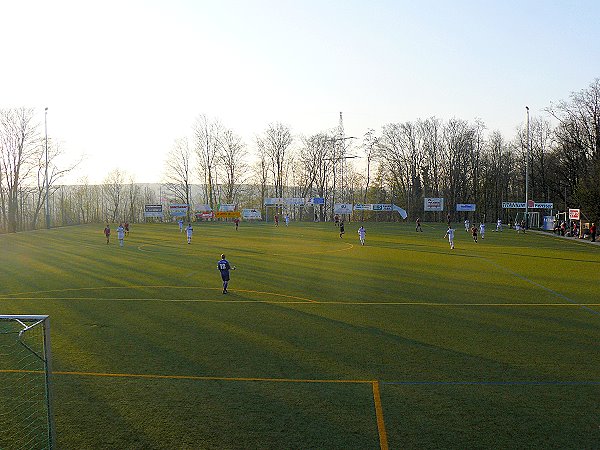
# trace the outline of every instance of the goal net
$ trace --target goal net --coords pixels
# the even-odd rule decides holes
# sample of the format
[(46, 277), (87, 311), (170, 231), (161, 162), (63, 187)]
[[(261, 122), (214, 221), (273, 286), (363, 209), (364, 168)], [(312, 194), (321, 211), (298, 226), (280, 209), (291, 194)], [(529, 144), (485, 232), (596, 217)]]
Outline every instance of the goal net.
[(51, 360), (49, 326), (49, 316), (0, 315), (0, 449), (54, 449), (54, 429), (51, 405), (50, 377), (51, 373)]

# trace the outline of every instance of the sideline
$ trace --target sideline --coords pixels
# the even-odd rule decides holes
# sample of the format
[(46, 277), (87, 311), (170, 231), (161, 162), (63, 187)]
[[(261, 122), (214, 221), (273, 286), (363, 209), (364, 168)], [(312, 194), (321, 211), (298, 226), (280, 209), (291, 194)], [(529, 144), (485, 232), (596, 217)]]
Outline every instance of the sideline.
[(596, 246), (600, 246), (600, 237), (597, 235), (595, 243), (588, 239), (581, 239), (568, 236), (557, 235), (546, 231), (528, 229), (527, 231), (541, 236), (551, 237), (552, 238), (566, 240), (578, 244), (587, 244)]

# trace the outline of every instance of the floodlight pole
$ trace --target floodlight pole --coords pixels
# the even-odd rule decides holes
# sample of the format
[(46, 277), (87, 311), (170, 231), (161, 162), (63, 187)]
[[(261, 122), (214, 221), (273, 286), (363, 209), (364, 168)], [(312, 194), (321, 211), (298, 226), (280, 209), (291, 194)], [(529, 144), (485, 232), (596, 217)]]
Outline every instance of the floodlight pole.
[(530, 127), (529, 112), (529, 108), (530, 107), (526, 106), (526, 112), (527, 116), (526, 129), (526, 162), (525, 185), (525, 228), (529, 229), (529, 210), (528, 206), (529, 198), (529, 170), (530, 148)]
[(48, 167), (48, 143), (47, 122), (47, 118), (48, 106), (45, 109), (45, 176), (46, 200), (45, 204), (46, 208), (46, 228), (50, 230), (50, 221), (49, 200), (49, 190)]
[[(342, 150), (342, 154), (338, 156), (336, 150), (336, 143), (341, 141), (342, 142), (346, 140), (353, 139), (357, 138), (353, 136), (348, 137), (341, 137), (324, 139), (328, 142), (332, 142), (333, 146), (334, 154), (332, 158), (323, 158), (323, 160), (329, 161), (333, 161), (333, 195), (332, 202), (335, 203), (336, 178), (337, 166), (337, 162), (347, 159), (356, 158), (356, 156), (344, 156), (344, 152)], [(343, 165), (342, 167), (342, 196), (343, 194)]]

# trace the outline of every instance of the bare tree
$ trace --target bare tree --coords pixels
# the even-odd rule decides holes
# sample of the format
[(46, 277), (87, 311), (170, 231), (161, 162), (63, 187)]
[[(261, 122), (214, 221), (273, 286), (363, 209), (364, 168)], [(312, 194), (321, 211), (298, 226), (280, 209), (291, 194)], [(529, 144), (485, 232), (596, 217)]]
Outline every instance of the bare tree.
[(389, 124), (383, 127), (382, 134), (378, 141), (376, 154), (378, 160), (384, 163), (388, 171), (387, 177), (391, 182), (393, 191), (406, 194), (407, 209), (415, 213), (419, 208), (419, 201), (422, 197), (423, 187), (421, 176), (422, 167), (425, 157), (423, 140), (417, 125), (409, 122), (398, 124)]
[(244, 182), (246, 177), (243, 175), (246, 173), (247, 167), (245, 160), (247, 153), (242, 139), (232, 131), (227, 129), (223, 131), (221, 140), (220, 151), (218, 157), (219, 161), (219, 165), (224, 175), (224, 194), (226, 203), (234, 203), (239, 186)]
[(187, 221), (190, 221), (191, 195), (191, 191), (192, 163), (191, 159), (192, 155), (186, 138), (176, 140), (173, 147), (169, 153), (165, 165), (165, 177), (166, 181), (165, 186), (168, 192), (180, 202), (189, 205), (187, 215)]
[(118, 169), (113, 169), (105, 179), (103, 185), (103, 192), (106, 203), (106, 219), (115, 222), (122, 212), (122, 205), (124, 198), (124, 186), (125, 174)]
[(442, 140), (442, 135), (443, 125), (441, 119), (432, 117), (420, 122), (420, 131), (423, 140), (425, 157), (422, 169), (422, 173), (424, 189), (424, 197), (440, 197), (442, 188), (442, 178), (441, 176), (443, 167)]
[(19, 197), (25, 181), (33, 170), (35, 158), (36, 146), (39, 137), (37, 125), (33, 123), (33, 109), (23, 108), (0, 110), (0, 162), (2, 175), (0, 179), (2, 183), (0, 190), (2, 197), (1, 201), (3, 222), (7, 224), (8, 232), (16, 232), (18, 228), (18, 221), (20, 206)]
[(559, 122), (554, 134), (556, 145), (555, 155), (557, 163), (555, 167), (556, 174), (555, 183), (564, 185), (565, 195), (565, 205), (569, 194), (573, 197), (569, 200), (575, 200), (593, 218), (600, 218), (600, 151), (600, 79), (596, 78), (586, 89), (571, 94), (570, 101), (563, 101), (551, 106), (546, 110)]
[(135, 182), (134, 178), (132, 175), (129, 179), (129, 182), (127, 186), (126, 197), (126, 204), (127, 206), (124, 211), (124, 219), (128, 222), (136, 222), (139, 220), (141, 212), (143, 206), (142, 203), (141, 186)]
[(259, 187), (259, 191), (260, 207), (263, 214), (265, 214), (264, 205), (265, 198), (267, 197), (268, 191), (269, 161), (266, 152), (262, 147), (258, 147), (258, 157), (256, 161), (253, 166), (254, 177)]
[(276, 197), (283, 197), (284, 179), (286, 171), (286, 165), (288, 161), (288, 151), (293, 139), (291, 131), (289, 127), (281, 123), (269, 124), (262, 137), (257, 138), (257, 146), (269, 158), (269, 170), (273, 178), (274, 193)]
[(453, 205), (458, 202), (467, 197), (469, 175), (469, 155), (472, 149), (474, 132), (472, 127), (465, 120), (457, 119), (451, 119), (444, 128), (443, 135), (443, 146), (445, 161), (442, 173), (445, 178), (446, 188), (445, 196), (449, 205)]
[(77, 209), (77, 213), (76, 215), (81, 223), (88, 223), (98, 221), (101, 219), (98, 209), (98, 193), (94, 186), (90, 186), (87, 177), (80, 179), (78, 183), (73, 189), (74, 203)]
[[(39, 221), (41, 211), (46, 201), (46, 166), (45, 143), (41, 138), (38, 146), (37, 146), (34, 195), (34, 201), (31, 224), (34, 229)], [(52, 192), (56, 191), (58, 183), (64, 176), (70, 173), (79, 165), (80, 161), (71, 163), (65, 168), (59, 168), (56, 161), (63, 153), (61, 146), (50, 139), (48, 141), (48, 191)]]
[(220, 144), (220, 136), (222, 132), (222, 127), (220, 123), (216, 121), (210, 121), (205, 115), (201, 115), (197, 120), (194, 126), (195, 151), (198, 158), (199, 170), (200, 177), (204, 182), (205, 202), (213, 208), (217, 204), (216, 185), (216, 174)]

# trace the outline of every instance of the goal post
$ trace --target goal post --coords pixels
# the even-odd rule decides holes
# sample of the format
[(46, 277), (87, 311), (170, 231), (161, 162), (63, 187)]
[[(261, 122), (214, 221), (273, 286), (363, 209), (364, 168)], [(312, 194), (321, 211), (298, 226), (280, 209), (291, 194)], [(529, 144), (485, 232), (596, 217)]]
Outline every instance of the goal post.
[(48, 315), (0, 315), (0, 449), (32, 448), (52, 450), (56, 448), (54, 422), (52, 410), (50, 320)]

